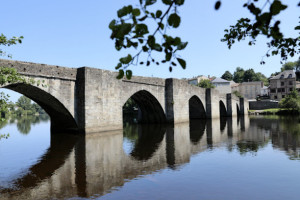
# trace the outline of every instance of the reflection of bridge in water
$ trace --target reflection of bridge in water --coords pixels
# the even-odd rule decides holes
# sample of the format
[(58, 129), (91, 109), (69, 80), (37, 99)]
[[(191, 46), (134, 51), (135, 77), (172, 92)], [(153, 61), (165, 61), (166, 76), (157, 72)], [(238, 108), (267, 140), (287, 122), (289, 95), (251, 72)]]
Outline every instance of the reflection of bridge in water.
[[(299, 136), (292, 133), (293, 130), (289, 127), (279, 126), (281, 120), (275, 119), (266, 119), (246, 118), (228, 118), (224, 120), (217, 119), (204, 121), (192, 121), (191, 124), (185, 123), (177, 124), (173, 127), (141, 126), (128, 126), (124, 128), (124, 134), (120, 131), (97, 134), (91, 134), (84, 136), (75, 136), (73, 137), (53, 134), (51, 137), (51, 146), (38, 163), (30, 168), (28, 174), (14, 181), (16, 189), (1, 189), (2, 199), (34, 199), (61, 198), (74, 196), (87, 197), (97, 194), (101, 195), (106, 193), (116, 187), (123, 186), (126, 182), (143, 175), (151, 174), (166, 168), (175, 169), (190, 161), (191, 156), (217, 147), (227, 148), (229, 151), (238, 150), (241, 154), (249, 152), (255, 152), (266, 145), (272, 139), (273, 146), (285, 150), (289, 156), (293, 155), (296, 156), (299, 149)], [(129, 154), (124, 153), (123, 144), (124, 137), (133, 143), (133, 148)]]

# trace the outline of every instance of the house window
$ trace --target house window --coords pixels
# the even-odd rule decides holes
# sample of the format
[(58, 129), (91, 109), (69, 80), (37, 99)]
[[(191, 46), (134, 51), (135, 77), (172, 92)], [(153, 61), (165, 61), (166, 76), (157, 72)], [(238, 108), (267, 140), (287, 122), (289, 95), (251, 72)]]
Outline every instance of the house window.
[(285, 88), (281, 88), (281, 92), (285, 92)]
[(289, 85), (293, 85), (293, 82), (291, 81), (289, 81)]
[(282, 95), (282, 98), (285, 98), (285, 95)]
[(280, 79), (283, 79), (284, 77), (284, 75), (282, 75), (281, 74)]
[(271, 93), (276, 93), (276, 89), (271, 89)]
[(284, 82), (281, 82), (281, 86), (284, 86)]
[(289, 88), (289, 91), (292, 91), (293, 89), (294, 88)]
[(277, 92), (281, 92), (281, 88), (279, 88), (278, 87)]
[(274, 96), (274, 99), (277, 99), (277, 96)]
[(288, 78), (292, 78), (292, 74), (290, 74), (289, 73)]

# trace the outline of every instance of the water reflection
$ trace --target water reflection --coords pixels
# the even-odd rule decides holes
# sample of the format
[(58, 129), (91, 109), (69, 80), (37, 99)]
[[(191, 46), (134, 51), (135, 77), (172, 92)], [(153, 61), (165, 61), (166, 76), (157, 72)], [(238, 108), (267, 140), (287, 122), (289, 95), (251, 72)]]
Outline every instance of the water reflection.
[[(159, 172), (164, 173), (166, 169), (179, 172), (187, 165), (192, 165), (191, 159), (198, 160), (197, 156), (210, 152), (211, 159), (216, 158), (213, 153), (222, 149), (226, 152), (237, 153), (245, 157), (249, 155), (255, 156), (270, 144), (274, 148), (286, 153), (291, 160), (299, 160), (300, 130), (299, 119), (293, 118), (267, 117), (246, 117), (237, 118), (228, 118), (208, 120), (193, 120), (189, 123), (175, 124), (174, 126), (136, 125), (125, 124), (123, 131), (108, 132), (83, 136), (68, 134), (51, 134), (51, 145), (38, 162), (31, 166), (23, 176), (13, 181), (13, 187), (0, 186), (1, 199), (36, 199), (81, 197), (96, 198), (117, 190), (128, 182), (140, 180), (143, 176)], [(196, 187), (188, 183), (183, 180), (183, 184), (187, 184), (187, 187)], [(213, 166), (207, 166), (207, 170), (214, 170)], [(236, 176), (232, 172), (229, 176)], [(202, 170), (205, 165), (202, 163)], [(129, 141), (124, 145), (124, 141)], [(126, 148), (131, 150), (126, 152)]]
[(31, 127), (31, 125), (39, 124), (41, 122), (46, 122), (50, 119), (49, 116), (50, 115), (45, 114), (43, 115), (37, 115), (19, 116), (16, 115), (8, 116), (5, 118), (3, 118), (3, 121), (0, 121), (0, 129), (10, 124), (17, 124), (18, 131), (23, 134), (25, 135), (29, 133), (30, 133)]
[(166, 127), (163, 125), (149, 125), (131, 124), (126, 124), (124, 128), (124, 137), (131, 140), (131, 141), (135, 141), (133, 145), (134, 147), (130, 154), (132, 157), (138, 160), (146, 160), (150, 159), (156, 150), (159, 146), (164, 137), (164, 135), (166, 131)]

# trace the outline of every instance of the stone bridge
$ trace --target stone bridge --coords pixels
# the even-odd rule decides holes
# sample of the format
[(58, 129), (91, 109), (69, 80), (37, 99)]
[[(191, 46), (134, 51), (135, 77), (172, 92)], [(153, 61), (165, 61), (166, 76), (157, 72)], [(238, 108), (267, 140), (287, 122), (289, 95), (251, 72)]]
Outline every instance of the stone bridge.
[(242, 98), (238, 98), (231, 94), (224, 95), (213, 89), (205, 89), (188, 84), (186, 81), (177, 79), (167, 79), (135, 76), (130, 80), (124, 79), (120, 80), (116, 80), (117, 72), (110, 71), (87, 67), (75, 68), (69, 68), (57, 66), (16, 61), (0, 59), (0, 66), (16, 68), (21, 75), (34, 79), (36, 84), (31, 84), (18, 83), (5, 85), (4, 87), (20, 93), (30, 98), (40, 105), (49, 115), (51, 119), (51, 131), (77, 131), (87, 133), (114, 130), (118, 130), (123, 128), (123, 114), (122, 107), (130, 97), (137, 103), (141, 112), (140, 123), (178, 123), (187, 122), (193, 118), (218, 118), (224, 116), (228, 117), (246, 114), (249, 107), (248, 101)]

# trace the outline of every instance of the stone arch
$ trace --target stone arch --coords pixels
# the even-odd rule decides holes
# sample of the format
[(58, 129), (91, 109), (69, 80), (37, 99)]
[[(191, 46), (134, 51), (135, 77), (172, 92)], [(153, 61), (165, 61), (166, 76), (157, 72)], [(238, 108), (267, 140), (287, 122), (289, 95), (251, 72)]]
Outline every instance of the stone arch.
[(219, 107), (220, 117), (226, 117), (227, 115), (227, 111), (224, 103), (221, 99), (219, 102)]
[(206, 112), (203, 104), (201, 100), (195, 95), (193, 96), (189, 99), (189, 118), (191, 119), (195, 119), (206, 118)]
[(70, 112), (59, 100), (49, 93), (43, 90), (36, 86), (28, 84), (19, 83), (15, 84), (10, 84), (3, 87), (17, 92), (22, 94), (31, 99), (41, 106), (48, 114), (50, 116), (51, 122), (51, 133), (58, 132), (76, 132), (78, 131), (78, 127), (76, 122), (74, 118), (71, 114)]
[(149, 92), (145, 90), (140, 90), (132, 95), (130, 98), (133, 99), (138, 106), (139, 108), (139, 115), (138, 122), (141, 123), (145, 124), (158, 123), (165, 123), (166, 121), (166, 117), (164, 113), (163, 109), (158, 100)]

